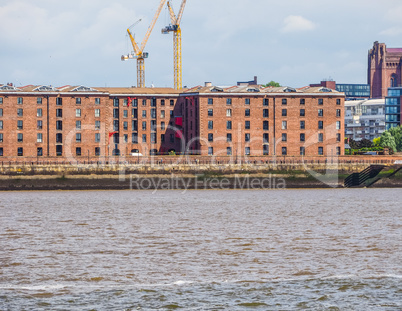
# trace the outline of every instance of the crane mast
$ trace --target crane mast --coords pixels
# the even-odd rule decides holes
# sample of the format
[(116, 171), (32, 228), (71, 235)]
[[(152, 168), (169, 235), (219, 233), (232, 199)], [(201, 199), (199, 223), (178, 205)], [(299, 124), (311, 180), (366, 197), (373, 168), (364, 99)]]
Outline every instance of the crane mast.
[(162, 29), (162, 34), (168, 34), (169, 32), (173, 32), (174, 59), (174, 89), (182, 89), (182, 46), (181, 31), (180, 24), (186, 2), (186, 0), (182, 0), (181, 6), (179, 12), (177, 16), (175, 15), (172, 7), (169, 0), (167, 3), (171, 21), (171, 24)]
[[(130, 31), (128, 27), (127, 31), (134, 50), (134, 54), (123, 55), (121, 58), (122, 61), (135, 58), (137, 59), (137, 88), (141, 88), (145, 87), (145, 64), (144, 59), (149, 57), (147, 52), (143, 52), (145, 47), (154, 27), (157, 20), (161, 12), (166, 0), (161, 0), (157, 10), (153, 19), (148, 29), (142, 42), (140, 47), (139, 47)], [(138, 23), (137, 21), (134, 25)]]

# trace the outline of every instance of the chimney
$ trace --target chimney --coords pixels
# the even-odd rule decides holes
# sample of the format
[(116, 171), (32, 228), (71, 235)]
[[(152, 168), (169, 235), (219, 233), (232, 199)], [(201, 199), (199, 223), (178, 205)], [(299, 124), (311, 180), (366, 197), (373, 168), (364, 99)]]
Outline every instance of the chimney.
[(210, 82), (205, 82), (205, 87), (212, 87), (212, 83)]

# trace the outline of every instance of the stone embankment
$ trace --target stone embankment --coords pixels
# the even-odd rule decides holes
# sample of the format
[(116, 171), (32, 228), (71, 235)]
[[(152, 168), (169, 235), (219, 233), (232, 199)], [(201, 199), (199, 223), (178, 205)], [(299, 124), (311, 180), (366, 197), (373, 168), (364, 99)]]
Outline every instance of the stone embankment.
[[(343, 181), (349, 174), (363, 170), (368, 165), (363, 163), (291, 164), (241, 164), (154, 164), (150, 165), (136, 164), (84, 164), (68, 165), (64, 164), (52, 165), (0, 165), (0, 190), (65, 190), (140, 189), (144, 190), (163, 189), (263, 189), (343, 187)], [(377, 182), (374, 186), (385, 186), (384, 183)]]

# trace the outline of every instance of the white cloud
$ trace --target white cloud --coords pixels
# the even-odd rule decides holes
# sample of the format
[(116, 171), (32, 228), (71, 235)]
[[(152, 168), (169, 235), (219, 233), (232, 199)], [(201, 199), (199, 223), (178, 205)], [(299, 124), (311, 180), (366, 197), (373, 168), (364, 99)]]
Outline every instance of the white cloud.
[(312, 22), (308, 20), (301, 16), (290, 15), (284, 19), (284, 27), (282, 28), (282, 32), (287, 33), (296, 32), (300, 32), (314, 30), (317, 26)]

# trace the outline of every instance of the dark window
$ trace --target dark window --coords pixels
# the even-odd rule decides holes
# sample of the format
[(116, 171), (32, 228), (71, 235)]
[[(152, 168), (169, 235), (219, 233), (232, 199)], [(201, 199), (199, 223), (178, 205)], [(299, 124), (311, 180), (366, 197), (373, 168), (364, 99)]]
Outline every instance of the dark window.
[(142, 130), (146, 130), (147, 126), (147, 122), (145, 121), (143, 121), (142, 124)]
[(263, 109), (263, 116), (264, 118), (269, 117), (269, 110), (267, 109)]
[(100, 142), (100, 133), (95, 133), (95, 142)]
[(305, 99), (300, 99), (300, 105), (305, 105)]
[(208, 133), (208, 140), (209, 142), (213, 142), (213, 134), (212, 133)]
[(95, 156), (100, 156), (101, 152), (100, 154), (100, 147), (95, 147)]
[(95, 130), (100, 130), (100, 122), (101, 121), (97, 120), (95, 122)]
[(132, 111), (132, 118), (136, 118), (134, 119), (138, 118), (138, 110), (135, 108), (133, 108)]
[(287, 116), (287, 109), (282, 109), (282, 116)]
[(174, 100), (170, 100), (170, 106), (174, 106)]
[(302, 133), (300, 135), (300, 141), (303, 142), (305, 141), (305, 135), (306, 134)]
[(62, 134), (61, 133), (57, 133), (56, 136), (56, 143), (62, 143)]
[(213, 155), (213, 147), (208, 147), (208, 155)]
[(245, 129), (250, 129), (250, 121), (246, 120), (248, 121), (245, 121)]
[(76, 121), (76, 129), (80, 130), (81, 128), (81, 121), (77, 120), (79, 121)]
[(208, 129), (213, 129), (213, 121), (209, 120), (211, 121), (208, 121)]
[(318, 147), (318, 153), (319, 155), (323, 155), (323, 147)]
[(23, 98), (22, 97), (18, 97), (17, 102), (19, 104), (23, 104)]
[(56, 145), (56, 155), (58, 156), (62, 156), (62, 154), (63, 146), (61, 145)]
[(81, 133), (76, 133), (76, 142), (81, 142)]
[(268, 106), (269, 104), (269, 99), (268, 98), (264, 98), (263, 101), (263, 106)]
[(63, 114), (62, 111), (62, 109), (56, 109), (56, 117), (57, 117), (61, 118)]
[(37, 104), (42, 104), (42, 98), (41, 97), (37, 97)]
[(303, 117), (305, 116), (305, 109), (300, 109), (300, 116)]
[(250, 109), (245, 109), (245, 115), (246, 117), (250, 116)]
[(250, 140), (250, 134), (249, 133), (245, 133), (245, 142), (249, 142)]
[(138, 142), (138, 133), (132, 133), (132, 142), (133, 144), (137, 144)]
[(340, 155), (341, 153), (341, 148), (340, 147), (336, 147), (336, 155)]
[(229, 105), (233, 104), (232, 103), (232, 99), (231, 98), (227, 98), (226, 100), (226, 104)]
[(133, 107), (138, 107), (138, 99), (133, 99), (132, 104)]
[(304, 157), (305, 153), (305, 147), (300, 147), (300, 155), (303, 155)]
[(3, 133), (0, 133), (0, 142), (3, 142)]
[(263, 143), (269, 143), (269, 134), (268, 133), (264, 133), (263, 136)]
[(156, 110), (157, 109), (153, 108), (151, 110), (151, 118), (154, 119), (156, 118)]
[(119, 156), (120, 154), (120, 150), (118, 149), (113, 149), (112, 154), (114, 156)]
[(61, 97), (57, 97), (56, 100), (56, 105), (60, 106), (61, 104), (62, 106), (62, 98)]
[(3, 115), (3, 109), (0, 109), (0, 117), (4, 116)]
[(282, 147), (282, 155), (287, 155), (287, 147)]
[(18, 110), (17, 108), (17, 116), (23, 116), (23, 109), (19, 108)]
[(142, 110), (142, 118), (146, 118), (146, 113), (147, 111), (146, 110)]
[(100, 98), (95, 98), (95, 105), (100, 105)]
[(250, 99), (249, 98), (245, 98), (245, 105), (250, 105)]
[(269, 121), (263, 121), (263, 130), (269, 130)]
[(157, 98), (152, 98), (151, 101), (151, 107), (156, 107), (157, 102), (156, 99)]
[(22, 120), (18, 120), (17, 123), (17, 129), (22, 130), (23, 128), (23, 121)]
[(282, 99), (282, 105), (287, 105), (287, 99), (283, 98), (285, 99)]
[(56, 130), (62, 130), (62, 121), (58, 120), (56, 122)]
[(250, 155), (250, 147), (245, 147), (245, 155)]
[(115, 108), (117, 109), (113, 109), (113, 118), (117, 118), (115, 119), (119, 118), (119, 109)]
[(213, 105), (213, 99), (212, 98), (208, 98), (208, 105)]
[(114, 120), (113, 123), (113, 130), (115, 131), (119, 131), (119, 121), (118, 120)]
[(76, 104), (81, 104), (81, 98), (76, 98)]
[(231, 147), (227, 147), (227, 155), (232, 155), (232, 148)]
[(287, 140), (287, 134), (286, 133), (282, 133), (282, 141), (286, 142)]
[(323, 121), (318, 121), (318, 129), (323, 129)]
[(318, 99), (318, 105), (323, 105), (323, 99)]
[(318, 142), (323, 142), (323, 133), (318, 133)]
[(157, 127), (156, 120), (151, 120), (151, 131), (156, 131), (157, 129)]
[(161, 106), (165, 106), (165, 100), (163, 98), (161, 101), (161, 105), (160, 103)]
[(318, 116), (321, 117), (323, 116), (323, 109), (318, 109)]
[(142, 141), (143, 143), (147, 141), (146, 134), (142, 134)]
[(231, 133), (227, 133), (227, 142), (232, 142), (232, 134)]
[(3, 149), (4, 148), (0, 147), (0, 156), (3, 156), (4, 152), (3, 154)]
[(76, 154), (77, 156), (81, 156), (81, 147), (76, 147)]
[(226, 126), (228, 130), (232, 129), (232, 121), (227, 121), (226, 124), (227, 122)]
[(43, 125), (42, 120), (38, 120), (37, 123), (37, 129), (42, 129)]
[(133, 120), (132, 123), (132, 130), (134, 131), (138, 131), (138, 121), (137, 120)]
[(336, 135), (336, 141), (339, 142), (341, 141), (341, 135), (342, 134), (338, 133)]
[(119, 99), (118, 98), (114, 98), (113, 105), (115, 107), (119, 107)]
[(263, 145), (263, 155), (269, 155), (269, 145)]
[(300, 121), (300, 129), (305, 129), (305, 121)]
[(208, 116), (213, 116), (213, 109), (208, 109)]
[(142, 101), (142, 106), (146, 106), (147, 102), (146, 98), (145, 100), (144, 98)]
[(22, 147), (18, 147), (17, 151), (17, 155), (19, 156), (23, 156), (23, 148)]
[(340, 99), (336, 99), (336, 105), (340, 105), (341, 101)]
[(123, 123), (123, 130), (128, 130), (128, 123), (129, 122), (125, 121)]
[(336, 117), (340, 117), (341, 115), (341, 111), (342, 110), (338, 109), (336, 111)]

